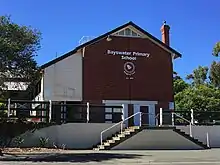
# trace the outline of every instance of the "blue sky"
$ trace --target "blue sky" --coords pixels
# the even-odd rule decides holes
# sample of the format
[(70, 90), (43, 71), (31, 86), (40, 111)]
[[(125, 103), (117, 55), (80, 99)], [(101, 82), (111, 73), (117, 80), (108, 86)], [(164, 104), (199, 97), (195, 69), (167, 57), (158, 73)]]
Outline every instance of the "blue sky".
[(213, 60), (219, 60), (211, 55), (212, 49), (215, 43), (220, 40), (220, 20), (219, 13), (220, 0), (169, 0), (165, 1), (157, 0), (137, 0), (133, 1), (125, 0), (60, 0), (53, 1), (45, 0), (30, 1), (26, 0), (1, 0), (0, 11), (0, 15), (11, 15), (14, 22), (24, 25), (29, 25), (42, 31), (42, 39), (41, 43), (42, 47), (37, 58), (38, 63), (42, 64), (54, 58), (57, 52), (59, 56), (75, 48), (78, 44), (78, 42), (82, 36), (98, 36), (123, 24), (132, 21), (156, 37), (161, 39), (161, 34), (160, 30), (163, 20), (167, 21), (171, 28), (171, 46), (183, 54), (183, 57), (174, 62), (174, 69), (183, 77), (188, 74), (199, 65), (209, 66)]

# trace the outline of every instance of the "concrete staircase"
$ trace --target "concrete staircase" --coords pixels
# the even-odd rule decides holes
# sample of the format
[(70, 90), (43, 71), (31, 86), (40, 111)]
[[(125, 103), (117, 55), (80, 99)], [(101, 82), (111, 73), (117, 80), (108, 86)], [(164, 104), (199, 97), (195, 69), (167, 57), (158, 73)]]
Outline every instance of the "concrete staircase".
[(98, 151), (101, 150), (108, 150), (114, 147), (120, 143), (121, 143), (126, 140), (135, 135), (141, 131), (142, 131), (142, 127), (136, 126), (131, 126), (133, 127), (129, 127), (123, 130), (123, 132), (118, 133), (112, 136), (111, 138), (104, 141), (103, 144), (98, 144), (97, 147), (96, 147), (92, 149)]
[(135, 126), (131, 126), (133, 127), (129, 127), (123, 130), (123, 132), (117, 133), (111, 137), (102, 142), (104, 143), (102, 144), (100, 144), (100, 143), (93, 148), (93, 150), (97, 151), (102, 150), (109, 150), (121, 143), (127, 140), (133, 136), (144, 130), (170, 130), (178, 134), (197, 145), (204, 149), (209, 149), (209, 147), (205, 144), (199, 141), (199, 140), (192, 137), (186, 133), (175, 127), (157, 127), (141, 126), (143, 127)]
[(187, 139), (191, 141), (205, 149), (209, 149), (211, 148), (207, 146), (207, 145), (195, 138), (190, 136), (190, 135), (184, 132), (180, 129), (177, 129), (175, 126), (173, 130), (173, 131), (181, 135)]

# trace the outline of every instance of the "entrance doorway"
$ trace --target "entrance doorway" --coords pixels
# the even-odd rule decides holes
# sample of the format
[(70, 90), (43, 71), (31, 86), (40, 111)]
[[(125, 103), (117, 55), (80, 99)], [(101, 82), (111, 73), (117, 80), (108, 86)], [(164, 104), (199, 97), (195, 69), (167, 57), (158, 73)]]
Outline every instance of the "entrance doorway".
[[(134, 113), (134, 109), (133, 104), (128, 104), (128, 117), (132, 116)], [(134, 117), (130, 117), (132, 118), (128, 119), (128, 126), (134, 126)]]
[(147, 106), (140, 106), (140, 112), (142, 112), (141, 121), (142, 121), (142, 125), (149, 125), (149, 107)]

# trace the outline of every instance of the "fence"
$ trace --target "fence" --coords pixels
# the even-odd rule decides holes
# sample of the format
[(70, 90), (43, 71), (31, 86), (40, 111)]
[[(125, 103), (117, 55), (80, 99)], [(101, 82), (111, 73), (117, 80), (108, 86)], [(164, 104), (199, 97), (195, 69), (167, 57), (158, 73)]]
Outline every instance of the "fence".
[[(194, 109), (181, 111), (178, 110), (172, 111), (164, 109), (163, 110), (162, 116), (163, 120), (163, 124), (166, 125), (188, 125), (188, 122), (186, 121), (187, 119), (189, 122), (190, 120), (192, 124), (197, 125), (220, 125), (220, 111), (210, 111), (192, 110)], [(171, 114), (175, 112), (176, 116)], [(184, 120), (183, 119), (183, 118), (186, 119), (186, 120)], [(179, 117), (180, 116), (182, 117)]]
[[(39, 122), (53, 122), (61, 124), (66, 123), (76, 122), (77, 123), (81, 122), (83, 123), (87, 122), (94, 123), (100, 123), (109, 122), (116, 123), (122, 120), (122, 112), (123, 106), (107, 106), (102, 104), (98, 105), (86, 103), (76, 102), (71, 102), (43, 101), (18, 100), (12, 100), (8, 99), (7, 101), (0, 101), (0, 117), (1, 119), (5, 118), (10, 119), (25, 119), (30, 121)], [(106, 109), (111, 109), (107, 111)]]

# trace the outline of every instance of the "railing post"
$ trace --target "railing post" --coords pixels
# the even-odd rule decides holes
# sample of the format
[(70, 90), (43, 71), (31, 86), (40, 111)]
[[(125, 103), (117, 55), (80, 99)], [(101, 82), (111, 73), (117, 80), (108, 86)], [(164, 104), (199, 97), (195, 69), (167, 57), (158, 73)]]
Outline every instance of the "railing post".
[(87, 123), (89, 123), (90, 117), (90, 109), (89, 111), (90, 107), (89, 102), (87, 102)]
[(207, 132), (206, 134), (207, 146), (210, 147), (209, 140), (209, 133)]
[(176, 125), (175, 124), (174, 117), (174, 112), (173, 111), (171, 112), (172, 118), (172, 126)]
[(163, 122), (163, 115), (162, 108), (160, 108), (160, 125), (158, 126), (162, 126)]
[(124, 104), (122, 104), (122, 113), (121, 118), (122, 120), (121, 125), (121, 129), (120, 127), (121, 130), (121, 134), (123, 132), (123, 128), (124, 120)]
[(191, 109), (191, 123), (194, 124), (194, 116), (193, 109)]
[(11, 104), (11, 100), (12, 99), (8, 98), (8, 108), (7, 115), (9, 118), (10, 114), (10, 110)]
[(124, 109), (125, 105), (123, 103), (122, 106), (122, 111), (121, 120), (124, 121)]
[(100, 138), (100, 144), (102, 145), (103, 140), (102, 136), (102, 132)]
[(120, 130), (122, 134), (123, 131), (123, 120), (120, 125)]
[(140, 124), (139, 122), (141, 128), (142, 124), (142, 112), (140, 112)]
[(191, 121), (189, 126), (190, 128), (190, 137), (192, 137), (192, 126)]
[(64, 116), (64, 123), (66, 123), (66, 116), (67, 110), (66, 101), (64, 101), (65, 106), (63, 106)]
[(51, 122), (52, 116), (52, 100), (49, 100), (49, 117), (48, 115), (49, 119), (49, 124)]

